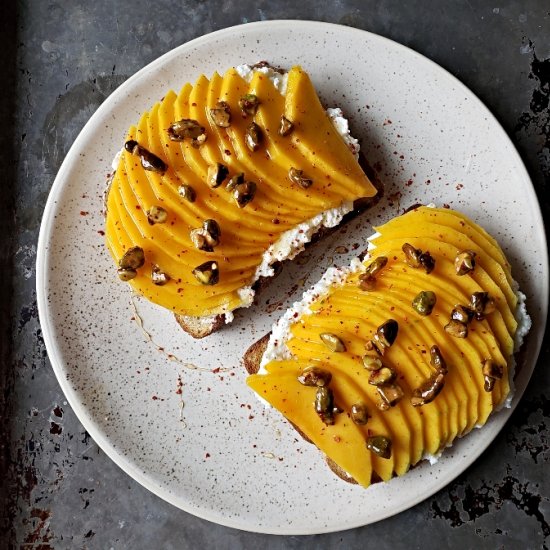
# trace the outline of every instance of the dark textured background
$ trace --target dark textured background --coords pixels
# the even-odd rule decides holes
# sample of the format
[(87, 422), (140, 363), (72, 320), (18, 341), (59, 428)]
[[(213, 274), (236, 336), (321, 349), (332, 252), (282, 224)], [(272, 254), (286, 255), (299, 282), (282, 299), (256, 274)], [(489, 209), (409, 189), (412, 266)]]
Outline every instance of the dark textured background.
[(195, 37), (231, 25), (263, 19), (314, 19), (344, 24), (375, 32), (411, 47), (442, 65), (469, 86), (494, 112), (518, 148), (533, 178), (547, 224), (550, 220), (550, 2), (543, 0), (497, 2), (469, 1), (356, 1), (272, 0), (211, 2), (203, 0), (62, 1), (28, 0), (11, 7), (5, 2), (0, 18), (2, 88), (0, 110), (0, 261), (0, 450), (0, 548), (259, 548), (327, 547), (392, 549), (445, 547), (460, 548), (545, 548), (550, 544), (549, 405), (550, 386), (548, 336), (527, 392), (508, 424), (481, 458), (445, 490), (410, 510), (375, 525), (341, 533), (311, 537), (279, 537), (250, 534), (215, 525), (181, 512), (146, 491), (112, 463), (89, 437), (64, 400), (46, 355), (38, 318), (34, 287), (36, 244), (43, 207), (57, 170), (70, 146), (90, 115), (121, 82), (159, 55)]

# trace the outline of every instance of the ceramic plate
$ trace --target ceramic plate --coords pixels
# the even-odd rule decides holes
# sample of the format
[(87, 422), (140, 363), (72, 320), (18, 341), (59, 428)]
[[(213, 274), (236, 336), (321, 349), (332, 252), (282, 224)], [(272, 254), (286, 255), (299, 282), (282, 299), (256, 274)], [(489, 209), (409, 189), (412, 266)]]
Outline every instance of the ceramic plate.
[[(415, 202), (445, 204), (461, 210), (480, 223), (499, 240), (512, 263), (515, 276), (526, 294), (534, 326), (522, 362), (514, 405), (523, 392), (536, 361), (546, 321), (548, 266), (544, 231), (534, 190), (521, 160), (499, 124), (474, 95), (447, 72), (420, 55), (385, 38), (350, 28), (315, 22), (272, 21), (229, 28), (191, 41), (155, 60), (117, 89), (95, 113), (71, 148), (54, 183), (43, 218), (38, 249), (37, 284), (40, 317), (50, 360), (68, 401), (89, 433), (121, 468), (151, 491), (185, 511), (218, 523), (250, 531), (286, 534), (322, 533), (368, 524), (406, 509), (436, 492), (471, 464), (492, 441), (510, 415), (510, 409), (500, 412), (484, 427), (458, 443), (434, 466), (422, 465), (404, 477), (366, 489), (342, 482), (329, 471), (317, 450), (300, 438), (274, 410), (265, 410), (246, 387), (241, 358), (244, 350), (269, 329), (274, 320), (333, 264), (346, 264), (372, 231), (372, 224), (380, 224)], [(195, 341), (179, 329), (170, 313), (137, 298), (115, 277), (112, 261), (104, 246), (102, 200), (111, 161), (124, 141), (126, 128), (169, 89), (238, 64), (262, 60), (285, 67), (300, 63), (309, 73), (326, 107), (339, 105), (350, 119), (353, 132), (387, 189), (384, 200), (360, 219), (310, 249), (300, 262), (289, 265), (253, 308), (236, 314), (234, 324), (203, 340)]]

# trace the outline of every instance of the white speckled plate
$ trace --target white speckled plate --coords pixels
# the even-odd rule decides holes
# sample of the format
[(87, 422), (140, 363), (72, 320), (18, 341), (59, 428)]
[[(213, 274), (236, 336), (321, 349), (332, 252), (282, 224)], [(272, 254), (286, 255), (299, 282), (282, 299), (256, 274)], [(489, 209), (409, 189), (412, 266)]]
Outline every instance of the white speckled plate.
[[(88, 432), (110, 457), (141, 484), (181, 509), (218, 523), (246, 530), (284, 534), (320, 533), (369, 524), (410, 507), (436, 492), (471, 464), (490, 443), (510, 416), (510, 409), (498, 413), (485, 427), (456, 444), (435, 466), (422, 465), (404, 477), (363, 489), (340, 481), (328, 469), (316, 449), (301, 439), (275, 411), (264, 410), (244, 384), (245, 373), (239, 362), (245, 348), (268, 330), (273, 320), (333, 263), (346, 264), (371, 231), (371, 223), (381, 223), (415, 202), (448, 204), (470, 215), (499, 239), (513, 265), (514, 273), (526, 294), (534, 324), (517, 382), (516, 405), (534, 366), (544, 331), (548, 298), (548, 259), (541, 215), (531, 182), (518, 155), (502, 128), (473, 94), (440, 67), (407, 48), (383, 38), (352, 28), (312, 22), (272, 21), (225, 29), (185, 44), (151, 63), (116, 90), (94, 114), (68, 153), (53, 186), (43, 218), (38, 249), (37, 282), (39, 312), (50, 360), (68, 400)], [(118, 282), (102, 236), (102, 196), (111, 160), (124, 141), (126, 128), (169, 89), (236, 64), (264, 59), (285, 67), (300, 63), (310, 74), (326, 106), (340, 105), (350, 118), (353, 131), (386, 186), (386, 199), (367, 215), (309, 250), (302, 265), (290, 265), (252, 309), (237, 314), (234, 324), (200, 342), (180, 331), (170, 314), (138, 298), (134, 304), (161, 351), (145, 337), (135, 318), (129, 288)], [(191, 370), (169, 354), (206, 370)]]

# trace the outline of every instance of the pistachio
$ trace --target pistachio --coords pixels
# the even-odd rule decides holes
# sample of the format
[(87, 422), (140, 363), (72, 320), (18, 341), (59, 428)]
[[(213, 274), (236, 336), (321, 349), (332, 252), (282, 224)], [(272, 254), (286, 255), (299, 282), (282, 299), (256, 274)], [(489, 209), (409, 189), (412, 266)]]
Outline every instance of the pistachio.
[(402, 247), (402, 251), (404, 252), (405, 256), (405, 260), (407, 264), (411, 267), (416, 268), (421, 268), (420, 257), (422, 250), (417, 249), (409, 243), (405, 243)]
[(423, 316), (427, 316), (431, 314), (436, 303), (436, 294), (432, 291), (422, 291), (413, 299), (412, 304), (413, 309), (419, 314)]
[(306, 189), (312, 185), (313, 181), (309, 178), (305, 177), (303, 171), (292, 167), (289, 169), (288, 176), (290, 181), (300, 186), (301, 188)]
[(332, 374), (330, 372), (315, 366), (307, 366), (302, 372), (298, 379), (300, 383), (306, 386), (328, 386), (332, 378)]
[(205, 132), (196, 138), (193, 138), (192, 141), (192, 145), (194, 148), (198, 148), (205, 142), (207, 137)]
[(316, 391), (315, 400), (315, 410), (324, 424), (329, 425), (334, 424), (334, 400), (332, 391), (326, 386), (319, 386)]
[(282, 136), (287, 136), (292, 132), (294, 128), (294, 124), (288, 119), (283, 115), (282, 114), (278, 133)]
[(214, 124), (219, 127), (226, 128), (230, 126), (231, 122), (231, 117), (230, 106), (224, 101), (218, 101), (215, 106), (215, 108), (210, 109), (209, 112), (210, 117)]
[(451, 313), (451, 320), (459, 321), (464, 324), (470, 323), (474, 315), (474, 311), (467, 307), (457, 304)]
[(217, 163), (209, 166), (207, 176), (207, 184), (212, 188), (216, 188), (220, 186), (227, 177), (229, 173), (229, 171), (227, 167), (221, 163)]
[(368, 381), (370, 385), (379, 386), (387, 384), (392, 381), (395, 377), (395, 371), (389, 367), (384, 366), (376, 371), (372, 371), (370, 375)]
[(362, 290), (367, 291), (371, 291), (375, 289), (376, 285), (376, 279), (374, 276), (364, 273), (359, 276), (359, 288)]
[(382, 386), (377, 386), (377, 390), (383, 402), (384, 402), (390, 407), (395, 405), (398, 401), (402, 399), (404, 393), (402, 389), (398, 384), (394, 383), (390, 383)]
[(378, 352), (383, 355), (385, 351), (385, 349), (391, 347), (395, 341), (398, 333), (398, 322), (392, 319), (390, 319), (378, 327), (373, 339), (373, 343)]
[(181, 196), (189, 202), (193, 203), (196, 199), (196, 193), (195, 189), (191, 186), (187, 184), (183, 184), (178, 188), (178, 192), (180, 196)]
[(248, 149), (254, 152), (258, 150), (261, 143), (263, 139), (263, 134), (261, 128), (254, 122), (252, 122), (245, 132), (245, 142)]
[(260, 103), (258, 97), (254, 94), (245, 94), (239, 100), (238, 104), (242, 112), (243, 116), (247, 116), (248, 115), (253, 116), (256, 112)]
[(454, 337), (459, 338), (466, 338), (468, 334), (468, 327), (465, 323), (452, 319), (451, 319), (448, 324), (444, 326), (444, 330), (449, 334)]
[(476, 319), (480, 321), (484, 319), (486, 315), (491, 313), (495, 311), (496, 305), (494, 299), (490, 297), (488, 292), (476, 292), (471, 295), (470, 302), (470, 307), (473, 311)]
[(164, 285), (170, 281), (170, 276), (166, 272), (162, 271), (158, 265), (154, 264), (152, 265), (151, 278), (153, 284), (160, 286)]
[(225, 187), (226, 190), (230, 192), (234, 190), (236, 186), (242, 183), (244, 183), (245, 179), (244, 178), (244, 173), (241, 173), (232, 177), (231, 177)]
[(257, 187), (255, 183), (251, 181), (248, 181), (243, 183), (237, 184), (233, 190), (233, 196), (239, 207), (241, 208), (245, 207), (248, 203), (252, 201), (255, 195)]
[(142, 248), (138, 246), (134, 246), (127, 250), (119, 261), (119, 268), (124, 270), (125, 269), (136, 270), (144, 265), (145, 259), (144, 252)]
[(342, 352), (346, 351), (345, 345), (339, 337), (332, 333), (321, 333), (320, 338), (325, 345), (330, 351), (335, 352)]
[(365, 269), (365, 274), (376, 276), (387, 264), (388, 258), (384, 256), (379, 256), (372, 261)]
[(367, 267), (364, 273), (360, 275), (359, 280), (359, 287), (363, 290), (373, 290), (376, 284), (376, 276), (386, 265), (388, 261), (388, 258), (384, 256), (379, 256), (372, 261)]
[(219, 281), (219, 269), (217, 261), (207, 261), (193, 269), (192, 273), (197, 279), (201, 283), (205, 285), (216, 285)]
[(198, 249), (203, 251), (212, 252), (215, 246), (219, 244), (221, 234), (221, 230), (217, 222), (211, 218), (203, 222), (202, 228), (194, 229), (189, 233), (194, 246)]
[(484, 376), (484, 390), (487, 392), (491, 392), (494, 388), (495, 382), (496, 384), (496, 380), (497, 379), (486, 376)]
[(382, 436), (369, 436), (366, 441), (366, 445), (367, 449), (382, 458), (387, 459), (391, 458), (392, 445), (391, 441), (388, 437)]
[(129, 268), (118, 268), (117, 273), (120, 279), (125, 282), (135, 278), (137, 276), (137, 272), (135, 269)]
[(142, 146), (138, 144), (138, 142), (134, 140), (130, 140), (126, 142), (124, 146), (126, 150), (136, 156), (140, 156), (140, 161), (142, 166), (145, 170), (159, 173), (163, 173), (167, 170), (167, 166), (164, 161), (152, 153)]
[(437, 345), (433, 345), (430, 349), (430, 365), (438, 371), (443, 373), (447, 373), (447, 367), (446, 362), (443, 357)]
[(427, 380), (412, 392), (411, 404), (415, 407), (422, 406), (431, 402), (440, 393), (443, 388), (445, 375), (441, 370), (435, 373)]
[(386, 400), (383, 399), (380, 394), (378, 394), (378, 398), (376, 402), (376, 406), (378, 410), (382, 411), (386, 411), (390, 409), (391, 407)]
[(182, 119), (171, 124), (167, 130), (170, 140), (175, 141), (183, 141), (186, 139), (199, 139), (205, 132), (205, 128), (200, 125), (198, 121), (191, 119)]
[(146, 213), (148, 222), (150, 225), (159, 224), (165, 223), (168, 217), (168, 213), (164, 208), (157, 206), (153, 206), (148, 209)]
[(476, 252), (470, 250), (466, 250), (457, 254), (454, 262), (455, 270), (457, 275), (462, 276), (474, 270), (476, 263)]
[(482, 372), (484, 376), (484, 387), (485, 391), (489, 392), (493, 390), (495, 383), (497, 379), (501, 379), (503, 375), (503, 367), (494, 363), (494, 361), (490, 359), (486, 359), (482, 361)]
[(435, 260), (428, 251), (424, 253), (421, 253), (420, 258), (420, 263), (425, 270), (427, 274), (431, 273), (435, 267)]
[(354, 423), (358, 425), (363, 425), (367, 423), (369, 417), (366, 405), (361, 402), (359, 402), (352, 405), (351, 410), (351, 418)]
[(363, 364), (366, 369), (370, 371), (376, 371), (382, 368), (383, 366), (382, 362), (378, 356), (368, 354), (362, 357)]

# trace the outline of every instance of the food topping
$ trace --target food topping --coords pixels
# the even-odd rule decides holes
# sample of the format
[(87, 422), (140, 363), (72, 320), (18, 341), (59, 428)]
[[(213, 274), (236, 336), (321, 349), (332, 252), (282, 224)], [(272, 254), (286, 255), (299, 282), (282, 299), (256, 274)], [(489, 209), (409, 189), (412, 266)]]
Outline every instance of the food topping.
[(162, 271), (158, 265), (154, 264), (153, 263), (151, 273), (151, 277), (152, 281), (155, 285), (162, 286), (166, 284), (170, 281), (170, 276), (166, 272)]
[(456, 274), (460, 276), (464, 275), (473, 271), (475, 267), (476, 263), (475, 259), (476, 257), (476, 252), (469, 250), (465, 250), (467, 251), (460, 252), (456, 257), (454, 262)]
[(350, 414), (353, 422), (358, 425), (364, 425), (368, 422), (369, 414), (368, 416), (367, 406), (363, 402), (359, 402), (352, 405)]
[(345, 345), (339, 337), (334, 334), (330, 333), (321, 333), (320, 338), (325, 345), (330, 351), (335, 352), (342, 352), (346, 351)]
[(366, 269), (364, 273), (360, 275), (359, 280), (359, 287), (363, 290), (369, 291), (374, 289), (376, 284), (376, 276), (386, 265), (388, 261), (388, 258), (384, 256), (379, 256), (372, 261)]
[(231, 123), (231, 114), (230, 107), (227, 103), (223, 101), (216, 102), (216, 107), (209, 110), (210, 117), (216, 126), (220, 127), (225, 128), (229, 127)]
[(500, 380), (503, 375), (503, 367), (494, 363), (494, 361), (490, 359), (485, 359), (482, 363), (482, 372), (484, 376), (484, 390), (487, 392), (491, 392), (494, 388), (496, 380)]
[(255, 115), (260, 104), (258, 97), (254, 94), (244, 94), (240, 99), (238, 103), (239, 106), (244, 117), (245, 116), (249, 115), (251, 116)]
[(192, 273), (201, 284), (208, 285), (216, 285), (219, 281), (219, 269), (218, 265), (216, 261), (207, 261), (193, 269)]
[(444, 326), (444, 329), (447, 333), (456, 338), (466, 338), (468, 334), (468, 326), (464, 323), (454, 319), (451, 319), (448, 324)]
[(427, 316), (431, 314), (436, 303), (436, 294), (432, 291), (422, 291), (412, 300), (412, 306), (415, 311), (419, 314), (423, 316)]
[(159, 224), (165, 223), (168, 217), (168, 213), (164, 208), (157, 206), (152, 206), (146, 213), (148, 222), (150, 225)]
[(119, 261), (117, 273), (120, 279), (126, 282), (133, 279), (137, 276), (137, 270), (144, 265), (145, 259), (144, 252), (142, 248), (136, 246), (127, 250)]
[(459, 304), (454, 307), (451, 313), (451, 320), (453, 320), (466, 324), (470, 323), (474, 316), (474, 311), (467, 307)]
[(496, 305), (494, 299), (490, 297), (488, 292), (476, 292), (471, 295), (470, 302), (470, 307), (473, 312), (476, 320), (480, 321), (484, 319), (486, 315), (491, 313), (496, 310)]
[(255, 182), (248, 181), (236, 185), (233, 190), (233, 196), (238, 206), (242, 208), (252, 201), (255, 195), (257, 187)]
[(201, 142), (205, 141), (206, 136), (204, 127), (199, 124), (196, 120), (190, 119), (182, 119), (172, 123), (167, 130), (168, 132), (169, 139), (173, 141), (184, 141), (185, 139), (198, 140)]
[(139, 157), (143, 168), (148, 171), (163, 173), (167, 170), (167, 166), (164, 161), (152, 153), (142, 146), (138, 144), (138, 142), (134, 140), (127, 140), (124, 146), (127, 151), (134, 155)]
[(210, 252), (220, 243), (221, 230), (218, 223), (212, 219), (208, 219), (203, 222), (202, 228), (193, 229), (190, 234), (191, 239), (195, 247), (200, 250)]
[(242, 183), (244, 183), (245, 179), (244, 177), (244, 173), (240, 173), (230, 178), (228, 182), (225, 187), (226, 190), (230, 192), (234, 190), (236, 186)]
[(334, 401), (332, 392), (328, 386), (319, 386), (316, 391), (315, 400), (315, 410), (322, 422), (328, 425), (334, 424)]
[(377, 387), (377, 391), (382, 399), (382, 403), (383, 403), (390, 407), (394, 406), (398, 402), (404, 397), (404, 393), (401, 387), (396, 383), (389, 383)]
[(229, 173), (228, 167), (223, 164), (218, 162), (216, 164), (209, 166), (208, 171), (207, 180), (207, 184), (212, 188), (216, 188), (220, 186), (227, 177)]
[(294, 128), (294, 124), (288, 119), (283, 115), (281, 117), (279, 129), (278, 131), (279, 135), (284, 136), (282, 137), (287, 136), (291, 134)]
[(373, 344), (377, 351), (382, 355), (384, 355), (385, 350), (393, 345), (398, 333), (398, 322), (392, 319), (390, 319), (378, 327), (373, 338)]
[(191, 186), (187, 184), (182, 184), (182, 185), (178, 187), (178, 191), (179, 195), (189, 202), (191, 203), (195, 202), (196, 198), (196, 193), (195, 189)]
[(387, 459), (391, 457), (392, 448), (392, 444), (390, 439), (384, 436), (372, 436), (367, 438), (366, 444), (367, 449), (382, 458)]
[(288, 176), (291, 181), (299, 186), (304, 189), (308, 188), (312, 185), (313, 181), (309, 178), (305, 177), (303, 171), (295, 168), (291, 167), (288, 172)]
[(415, 407), (422, 406), (433, 401), (443, 388), (445, 380), (445, 375), (443, 372), (439, 371), (432, 375), (429, 379), (420, 386), (414, 390), (411, 400), (411, 404)]
[(332, 376), (330, 372), (315, 366), (307, 366), (302, 372), (298, 379), (303, 385), (308, 386), (328, 386), (332, 378)]
[(246, 130), (245, 137), (245, 141), (246, 145), (250, 151), (254, 152), (258, 150), (261, 143), (263, 139), (263, 134), (261, 129), (257, 123), (252, 122)]
[(387, 384), (392, 381), (395, 377), (395, 372), (391, 367), (384, 366), (379, 369), (372, 371), (370, 375), (368, 380), (369, 384), (377, 386), (381, 386)]
[(378, 356), (374, 355), (365, 355), (362, 359), (365, 368), (370, 371), (376, 371), (382, 368), (383, 365), (381, 360)]

